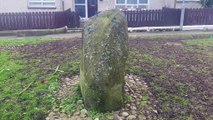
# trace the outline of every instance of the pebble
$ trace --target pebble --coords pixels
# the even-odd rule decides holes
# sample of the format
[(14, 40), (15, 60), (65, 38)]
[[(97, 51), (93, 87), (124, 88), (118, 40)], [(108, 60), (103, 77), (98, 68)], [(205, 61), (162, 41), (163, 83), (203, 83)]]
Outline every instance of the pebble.
[(78, 100), (77, 103), (78, 105), (83, 104), (83, 100)]
[(80, 115), (80, 112), (76, 112), (75, 111), (74, 116), (76, 116)]
[(137, 98), (136, 94), (135, 96), (134, 94), (133, 98)]
[(136, 97), (136, 101), (140, 101), (142, 100), (138, 97), (137, 99)]
[(139, 93), (135, 93), (136, 96), (139, 97), (142, 95)]
[(82, 109), (80, 113), (80, 117), (82, 117), (83, 118), (87, 116), (87, 110), (86, 109)]
[(129, 89), (125, 89), (125, 92), (129, 92), (130, 90)]
[(131, 75), (129, 75), (129, 79), (133, 79), (133, 76)]
[(135, 115), (131, 115), (127, 117), (127, 120), (135, 120), (136, 118), (136, 116)]
[[(128, 88), (126, 86), (124, 87), (127, 92), (127, 94), (131, 96), (133, 98), (131, 102), (126, 104), (125, 107), (117, 111), (115, 111), (113, 116), (106, 116), (107, 120), (134, 120), (138, 119), (139, 120), (143, 120), (150, 119), (150, 116), (148, 116), (140, 115), (139, 111), (137, 111), (138, 107), (140, 104), (142, 97), (141, 95), (143, 91), (142, 92), (142, 88), (143, 86), (146, 90), (148, 88), (147, 83), (144, 82), (144, 81), (137, 77), (133, 75), (127, 75), (126, 77), (125, 75), (126, 82), (127, 80), (130, 84), (130, 86), (131, 88), (136, 85), (136, 88), (134, 88), (134, 94), (130, 93)], [(55, 112), (51, 112), (46, 119), (46, 120), (50, 120), (54, 118), (58, 119), (57, 118), (56, 115), (58, 115), (59, 119), (68, 120), (98, 120), (102, 118), (97, 118), (93, 119), (89, 117), (88, 116), (88, 111), (85, 109), (81, 109), (83, 110), (74, 113), (73, 116), (67, 115), (63, 113), (58, 114), (59, 109), (55, 108), (52, 110)], [(80, 81), (76, 79), (79, 79), (79, 76), (76, 76), (71, 79), (69, 78), (64, 78), (67, 80), (63, 81), (67, 83), (63, 84), (62, 85), (61, 90), (58, 92), (61, 94), (67, 91), (64, 89), (70, 86), (77, 82), (71, 82), (71, 80), (78, 81)], [(76, 103), (76, 104), (81, 105), (83, 104), (83, 100), (78, 100)], [(158, 111), (152, 109), (151, 113), (158, 113)], [(146, 113), (147, 114), (152, 114), (148, 111), (144, 113)], [(152, 95), (150, 92), (147, 94)], [(59, 98), (62, 96), (58, 96)]]
[(140, 120), (146, 120), (146, 117), (142, 115), (139, 115), (138, 118)]
[(50, 117), (46, 117), (46, 120), (50, 120)]
[(128, 112), (122, 112), (122, 116), (125, 117), (129, 116)]
[(157, 110), (153, 110), (154, 113), (158, 114), (158, 111)]
[(55, 115), (55, 114), (56, 113), (52, 112), (48, 115), (51, 117)]
[(133, 80), (129, 80), (129, 82), (132, 82), (130, 83), (135, 84), (135, 81)]
[(122, 118), (117, 114), (115, 114), (113, 118), (113, 120), (122, 120)]
[(62, 113), (61, 112), (60, 117), (66, 117), (66, 114)]
[(94, 120), (91, 118), (87, 118), (84, 120)]
[(140, 102), (136, 102), (137, 105), (140, 105)]
[(126, 107), (130, 107), (130, 104), (126, 104)]
[(109, 120), (113, 120), (113, 116), (109, 115), (111, 116), (107, 116), (107, 119)]
[(136, 110), (137, 108), (135, 106), (131, 106), (131, 110)]
[(132, 109), (131, 114), (136, 115), (137, 113), (134, 109), (133, 111)]
[(74, 116), (69, 119), (70, 120), (81, 120), (83, 119), (78, 116)]
[(58, 112), (59, 110), (60, 109), (56, 108), (52, 110), (55, 112)]
[(68, 78), (63, 79), (66, 81), (70, 81), (71, 79), (67, 77)]
[(135, 103), (131, 103), (131, 106), (136, 106)]

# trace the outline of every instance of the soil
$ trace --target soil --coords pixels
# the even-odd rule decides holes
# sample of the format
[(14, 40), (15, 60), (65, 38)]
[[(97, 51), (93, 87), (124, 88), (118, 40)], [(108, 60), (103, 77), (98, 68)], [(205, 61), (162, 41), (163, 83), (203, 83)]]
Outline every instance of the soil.
[[(178, 105), (174, 102), (164, 102), (168, 100), (158, 101), (157, 107), (159, 112), (158, 114), (158, 118), (169, 119), (183, 119), (185, 115), (188, 120), (190, 118), (198, 120), (212, 119), (213, 109), (213, 63), (213, 56), (208, 55), (207, 52), (212, 53), (213, 46), (208, 48), (208, 50), (204, 52), (201, 52), (202, 49), (207, 49), (202, 47), (194, 46), (190, 46), (184, 43), (183, 41), (188, 39), (184, 39), (176, 38), (178, 39), (163, 40), (159, 40), (135, 39), (130, 42), (130, 47), (133, 52), (136, 48), (141, 54), (147, 53), (151, 55), (161, 59), (167, 61), (167, 63), (163, 65), (159, 66), (151, 65), (147, 63), (140, 64), (140, 65), (144, 71), (150, 74), (149, 76), (142, 76), (148, 84), (152, 92), (157, 100), (159, 99), (158, 94), (161, 94), (153, 87), (163, 88), (166, 94), (170, 95), (181, 96), (180, 89), (176, 87), (177, 83), (182, 85), (184, 93), (184, 97), (183, 98), (190, 101), (190, 105)], [(163, 110), (163, 104), (168, 104), (170, 110)], [(159, 80), (161, 75), (165, 76), (166, 81)], [(157, 83), (157, 86), (151, 87), (151, 83)], [(172, 98), (168, 99), (172, 101)], [(182, 113), (183, 110), (186, 113)]]
[[(180, 38), (152, 39), (136, 38), (129, 41), (130, 51), (138, 54), (137, 55), (133, 55), (129, 61), (136, 60), (132, 64), (127, 66), (130, 68), (134, 66), (140, 66), (139, 72), (134, 75), (129, 73), (127, 74), (127, 78), (130, 77), (135, 78), (138, 80), (126, 79), (130, 86), (131, 87), (126, 87), (126, 93), (134, 99), (126, 103), (124, 107), (121, 110), (114, 113), (114, 119), (127, 119), (131, 114), (133, 118), (141, 120), (142, 119), (190, 119), (202, 120), (209, 119), (213, 119), (213, 56), (211, 56), (204, 51), (212, 52), (213, 47), (204, 48), (197, 46), (191, 46), (184, 43), (183, 41), (189, 38)], [(54, 67), (65, 62), (73, 60), (78, 60), (79, 55), (79, 51), (81, 47), (81, 38), (74, 38), (48, 42), (35, 45), (27, 45), (19, 47), (15, 46), (7, 48), (0, 47), (0, 50), (6, 50), (17, 51), (25, 55), (18, 58), (21, 59), (25, 59), (29, 61), (33, 59), (38, 59), (42, 61), (40, 67), (48, 68), (49, 67)], [(58, 98), (70, 89), (65, 89), (67, 84), (71, 87), (73, 83), (73, 79), (78, 80), (76, 76), (69, 77), (69, 76), (62, 79), (62, 86), (58, 92)], [(150, 61), (146, 61), (140, 62), (145, 56), (137, 57), (145, 54), (152, 55), (151, 61), (155, 62), (150, 64)], [(126, 111), (129, 115), (125, 116), (121, 114)], [(145, 105), (141, 105), (141, 101), (145, 101)], [(143, 96), (148, 96), (148, 99), (143, 99)], [(201, 37), (195, 37), (192, 39), (197, 39)], [(60, 115), (56, 118), (60, 120)], [(127, 90), (131, 88), (134, 91)]]
[[(25, 59), (29, 60), (34, 59), (38, 59), (42, 61), (43, 61), (40, 65), (40, 67), (46, 67), (50, 65), (54, 67), (55, 67), (60, 64), (61, 64), (70, 60), (74, 60), (79, 56), (79, 52), (81, 40), (82, 39), (76, 38), (68, 40), (70, 39), (59, 40), (43, 43), (36, 45), (26, 45), (15, 49), (25, 55), (20, 57), (23, 57), (20, 59)], [(47, 60), (48, 58), (48, 62)]]

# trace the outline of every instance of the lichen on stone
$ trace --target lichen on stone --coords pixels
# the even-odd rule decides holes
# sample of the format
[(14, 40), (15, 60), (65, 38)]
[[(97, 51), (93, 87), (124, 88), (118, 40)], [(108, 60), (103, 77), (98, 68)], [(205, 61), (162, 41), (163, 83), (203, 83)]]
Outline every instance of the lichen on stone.
[(81, 63), (80, 74), (80, 82), (81, 90), (85, 105), (87, 108), (97, 110), (102, 112), (106, 111), (110, 111), (118, 109), (121, 107), (124, 101), (124, 70), (127, 57), (128, 49), (128, 42), (127, 23), (124, 15), (120, 11), (116, 10), (108, 10), (110, 11), (105, 11), (91, 18), (85, 25), (83, 33), (83, 42)]

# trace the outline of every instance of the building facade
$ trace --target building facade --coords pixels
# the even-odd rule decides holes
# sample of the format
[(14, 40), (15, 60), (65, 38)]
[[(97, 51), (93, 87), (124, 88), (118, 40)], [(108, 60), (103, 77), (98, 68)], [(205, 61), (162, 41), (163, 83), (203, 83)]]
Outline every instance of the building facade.
[[(88, 18), (92, 16), (98, 12), (110, 9), (115, 9), (113, 8), (129, 10), (142, 9), (161, 9), (164, 7), (175, 8), (181, 8), (182, 6), (182, 2), (183, 0), (172, 0), (0, 0), (0, 13), (11, 12), (23, 12), (50, 11), (62, 11), (71, 8), (72, 11), (77, 11), (79, 12), (81, 17), (84, 18)], [(200, 1), (198, 0), (185, 0), (187, 1), (186, 6), (189, 8), (197, 8), (202, 6), (196, 1)]]
[[(203, 6), (200, 4), (200, 0), (185, 0), (185, 7), (188, 8), (200, 8)], [(183, 4), (183, 0), (176, 0), (176, 4), (175, 7), (178, 8), (182, 8)]]

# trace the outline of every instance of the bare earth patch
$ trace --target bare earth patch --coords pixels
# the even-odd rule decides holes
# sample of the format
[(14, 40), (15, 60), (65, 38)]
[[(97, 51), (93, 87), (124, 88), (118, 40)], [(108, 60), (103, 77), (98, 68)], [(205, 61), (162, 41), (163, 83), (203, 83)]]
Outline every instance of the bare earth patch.
[(211, 55), (213, 46), (209, 47), (196, 46), (192, 46), (185, 44), (181, 44), (185, 39), (159, 40), (155, 40), (151, 41), (138, 39), (136, 39), (132, 41), (131, 40), (130, 45), (131, 51), (135, 51), (136, 48), (142, 56), (141, 58), (144, 58), (143, 54), (148, 54), (150, 58), (147, 60), (138, 63), (139, 67), (140, 65), (144, 73), (141, 74), (148, 83), (148, 85), (155, 97), (155, 98), (159, 103), (157, 106), (159, 111), (158, 116), (159, 118), (170, 119), (195, 119), (199, 120), (204, 119), (212, 119), (213, 103), (213, 86), (212, 88), (213, 82), (213, 65), (213, 60)]

